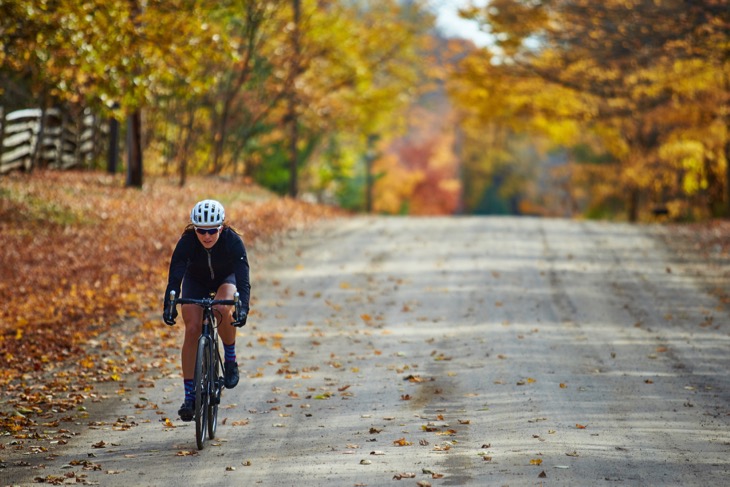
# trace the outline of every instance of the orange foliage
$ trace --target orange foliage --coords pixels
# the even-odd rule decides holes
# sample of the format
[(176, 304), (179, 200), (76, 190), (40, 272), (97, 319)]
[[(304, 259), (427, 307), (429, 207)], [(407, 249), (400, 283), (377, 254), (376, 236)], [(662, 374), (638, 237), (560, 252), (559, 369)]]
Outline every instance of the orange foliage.
[(14, 174), (3, 177), (0, 192), (0, 232), (2, 239), (0, 263), (0, 390), (24, 373), (57, 367), (69, 358), (82, 367), (94, 368), (94, 360), (84, 360), (84, 344), (124, 317), (137, 317), (148, 311), (160, 312), (170, 255), (179, 236), (188, 220), (189, 210), (197, 200), (209, 197), (220, 199), (225, 204), (229, 221), (242, 232), (247, 245), (288, 227), (303, 225), (316, 219), (333, 215), (337, 210), (287, 199), (273, 198), (261, 189), (216, 179), (193, 179), (183, 189), (164, 179), (150, 180), (142, 190), (124, 188), (122, 178), (99, 173), (38, 171), (30, 175)]
[(393, 144), (390, 152), (378, 160), (375, 165), (375, 172), (386, 174), (376, 184), (375, 210), (379, 212), (394, 213), (402, 211), (407, 204), (407, 213), (415, 215), (442, 215), (455, 213), (458, 208), (461, 187), (458, 177), (458, 162), (454, 151), (455, 133), (454, 124), (449, 123), (449, 109), (443, 108), (432, 112), (419, 108), (414, 109), (409, 135)]

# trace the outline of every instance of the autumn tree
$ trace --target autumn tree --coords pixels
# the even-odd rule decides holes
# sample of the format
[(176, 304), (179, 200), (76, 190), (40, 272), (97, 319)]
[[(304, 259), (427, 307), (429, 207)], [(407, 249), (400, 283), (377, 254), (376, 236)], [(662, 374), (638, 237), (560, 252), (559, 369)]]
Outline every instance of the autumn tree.
[[(304, 190), (322, 196), (326, 193), (340, 194), (342, 190), (363, 191), (362, 185), (356, 188), (350, 184), (364, 164), (363, 158), (372, 135), (392, 136), (404, 126), (405, 109), (418, 94), (418, 83), (424, 68), (421, 49), (433, 19), (415, 5), (405, 6), (391, 0), (379, 0), (372, 2), (302, 2), (297, 80), (294, 84), (298, 125), (298, 160), (302, 168), (301, 183)], [(291, 120), (291, 108), (283, 105), (272, 113), (270, 120)]]
[(34, 104), (91, 107), (101, 115), (121, 120), (133, 114), (126, 150), (145, 151), (145, 174), (177, 174), (182, 185), (188, 174), (244, 175), (284, 194), (290, 189), (292, 170), (297, 169), (300, 190), (322, 199), (348, 199), (348, 193), (363, 194), (366, 178), (361, 178), (365, 152), (379, 154), (407, 130), (407, 112), (434, 81), (428, 44), (434, 20), (421, 2), (375, 1), (335, 2), (311, 0), (289, 1), (228, 0), (220, 2), (93, 0), (87, 2), (10, 0), (2, 3), (0, 65), (3, 103), (22, 92), (24, 100), (17, 108)]
[[(482, 63), (488, 71), (499, 79), (512, 79), (506, 86), (515, 106), (523, 106), (519, 116), (543, 124), (544, 132), (565, 142), (566, 135), (555, 126), (572, 130), (578, 127), (586, 138), (572, 142), (599, 144), (595, 149), (609, 153), (613, 162), (603, 163), (603, 176), (613, 178), (616, 196), (623, 196), (629, 220), (636, 220), (643, 210), (657, 204), (667, 204), (675, 216), (698, 211), (716, 215), (730, 204), (726, 197), (727, 179), (727, 85), (716, 81), (726, 79), (728, 52), (726, 9), (716, 0), (689, 2), (674, 0), (652, 1), (644, 0), (593, 2), (582, 0), (548, 0), (544, 1), (494, 0), (486, 8), (469, 8), (464, 15), (478, 20), (496, 37), (495, 46), (488, 52), (476, 53), (474, 57), (486, 56), (490, 59)], [(456, 77), (477, 91), (482, 80), (468, 77), (468, 69)], [(575, 106), (569, 110), (555, 110), (570, 104)], [(525, 104), (524, 97), (536, 97)]]

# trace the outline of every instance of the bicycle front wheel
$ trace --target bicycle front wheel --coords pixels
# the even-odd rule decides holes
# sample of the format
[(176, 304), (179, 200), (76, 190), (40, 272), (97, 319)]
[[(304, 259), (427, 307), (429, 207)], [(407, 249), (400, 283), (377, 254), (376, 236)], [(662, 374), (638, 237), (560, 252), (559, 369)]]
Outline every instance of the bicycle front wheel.
[(211, 440), (215, 438), (217, 426), (217, 422), (218, 406), (220, 402), (221, 392), (223, 385), (223, 374), (221, 362), (217, 347), (211, 347), (211, 364), (209, 378), (209, 390), (210, 392), (208, 404), (207, 418), (208, 436)]
[(198, 449), (202, 450), (204, 446), (210, 397), (209, 392), (209, 386), (211, 363), (210, 343), (207, 338), (201, 337), (198, 343), (195, 371), (194, 375), (195, 391), (195, 411), (196, 441)]

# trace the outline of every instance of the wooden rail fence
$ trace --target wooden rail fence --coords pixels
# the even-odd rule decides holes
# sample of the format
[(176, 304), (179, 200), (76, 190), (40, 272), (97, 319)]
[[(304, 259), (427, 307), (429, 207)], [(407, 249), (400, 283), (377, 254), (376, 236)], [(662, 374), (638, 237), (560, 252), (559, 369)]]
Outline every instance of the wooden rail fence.
[(98, 161), (106, 146), (108, 128), (107, 124), (94, 115), (86, 108), (80, 116), (74, 117), (57, 108), (44, 110), (31, 108), (4, 113), (3, 107), (0, 107), (0, 175), (16, 170), (30, 170), (43, 167), (59, 169), (88, 168)]

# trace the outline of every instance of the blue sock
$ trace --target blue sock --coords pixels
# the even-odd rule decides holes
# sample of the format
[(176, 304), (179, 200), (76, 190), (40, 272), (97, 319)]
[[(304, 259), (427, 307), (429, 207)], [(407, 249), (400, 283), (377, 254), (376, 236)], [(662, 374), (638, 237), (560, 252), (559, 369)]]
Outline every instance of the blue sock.
[(184, 379), (185, 399), (185, 401), (194, 401), (195, 399), (194, 384), (194, 380), (192, 379)]
[(235, 341), (233, 344), (227, 345), (225, 344), (223, 345), (224, 349), (225, 362), (236, 362), (236, 361)]

